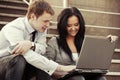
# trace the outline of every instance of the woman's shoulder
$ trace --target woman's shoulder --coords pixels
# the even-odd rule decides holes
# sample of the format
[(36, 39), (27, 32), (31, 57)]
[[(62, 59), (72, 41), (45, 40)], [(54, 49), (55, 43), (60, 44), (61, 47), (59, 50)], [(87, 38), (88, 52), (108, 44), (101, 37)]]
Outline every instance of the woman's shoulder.
[(55, 41), (56, 42), (59, 37), (55, 36), (51, 37), (52, 38), (48, 41), (53, 41), (54, 42)]
[(48, 40), (48, 44), (56, 44), (57, 42), (57, 37), (55, 36), (53, 37), (52, 37)]

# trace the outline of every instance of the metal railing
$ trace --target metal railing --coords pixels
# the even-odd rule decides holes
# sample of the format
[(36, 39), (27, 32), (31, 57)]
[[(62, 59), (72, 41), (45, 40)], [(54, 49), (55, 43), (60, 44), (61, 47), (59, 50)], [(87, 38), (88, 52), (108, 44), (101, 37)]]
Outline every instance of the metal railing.
[(27, 0), (23, 0), (28, 6), (32, 1), (33, 0), (28, 0), (27, 2)]

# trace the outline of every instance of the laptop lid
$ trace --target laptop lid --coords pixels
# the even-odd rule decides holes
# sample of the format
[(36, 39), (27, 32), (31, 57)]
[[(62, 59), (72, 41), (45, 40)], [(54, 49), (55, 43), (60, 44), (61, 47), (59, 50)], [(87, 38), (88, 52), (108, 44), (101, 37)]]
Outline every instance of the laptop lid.
[(115, 42), (113, 42), (111, 43), (110, 39), (107, 38), (102, 36), (85, 36), (81, 50), (78, 61), (76, 65), (76, 69), (87, 69), (87, 70), (89, 69), (94, 70), (92, 69), (100, 70), (98, 69), (103, 70), (108, 70), (111, 63), (113, 52), (114, 54)]

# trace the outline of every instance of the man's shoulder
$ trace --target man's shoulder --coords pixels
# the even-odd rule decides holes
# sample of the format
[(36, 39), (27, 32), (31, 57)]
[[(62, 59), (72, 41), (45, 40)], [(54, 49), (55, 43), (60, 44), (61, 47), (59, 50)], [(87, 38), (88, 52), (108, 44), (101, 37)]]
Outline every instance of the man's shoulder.
[[(25, 18), (24, 17), (20, 17), (18, 18), (17, 18), (10, 23), (15, 25), (19, 25), (24, 24)], [(17, 24), (15, 24), (15, 23), (16, 23)]]
[(20, 28), (18, 29), (23, 28), (24, 24), (25, 26), (24, 22), (25, 17), (24, 19), (24, 17), (19, 17), (21, 18), (17, 18), (4, 26), (4, 28), (9, 28), (7, 27), (12, 28)]

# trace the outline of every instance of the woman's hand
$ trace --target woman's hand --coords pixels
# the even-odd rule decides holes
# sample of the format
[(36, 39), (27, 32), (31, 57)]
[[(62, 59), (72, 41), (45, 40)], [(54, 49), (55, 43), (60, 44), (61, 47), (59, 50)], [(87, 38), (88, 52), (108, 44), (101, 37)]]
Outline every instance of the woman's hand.
[(115, 36), (110, 34), (110, 35), (107, 36), (107, 38), (110, 38), (111, 42), (113, 42), (117, 40), (118, 38), (118, 36)]
[(68, 72), (56, 71), (52, 74), (52, 78), (54, 79), (58, 79), (65, 76), (67, 73), (68, 75)]

